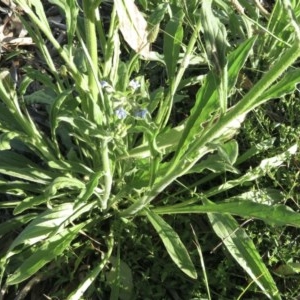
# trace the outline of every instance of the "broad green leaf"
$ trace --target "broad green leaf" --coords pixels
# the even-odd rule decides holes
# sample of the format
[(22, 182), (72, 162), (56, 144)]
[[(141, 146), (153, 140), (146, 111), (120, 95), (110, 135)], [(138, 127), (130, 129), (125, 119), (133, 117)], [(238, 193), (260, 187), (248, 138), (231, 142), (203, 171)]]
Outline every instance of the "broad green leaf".
[(13, 131), (22, 132), (23, 130), (23, 128), (17, 123), (14, 115), (7, 107), (4, 103), (0, 103), (0, 112), (1, 110), (0, 119), (0, 130), (3, 132), (9, 131), (9, 132)]
[(211, 154), (213, 155), (209, 155), (207, 159), (201, 160), (200, 164), (196, 164), (185, 174), (201, 173), (206, 169), (218, 174), (224, 172), (229, 172), (237, 174), (241, 173), (240, 172), (239, 170), (227, 162), (226, 162), (217, 154)]
[[(52, 79), (49, 75), (44, 73), (44, 72), (38, 70), (31, 67), (24, 67), (26, 74), (29, 78), (42, 84), (42, 86), (47, 87), (47, 91), (48, 89), (52, 90), (51, 95), (54, 91), (55, 95), (59, 92), (56, 85), (54, 84)], [(27, 87), (27, 83), (28, 79), (24, 78), (26, 79), (24, 88), (23, 85), (21, 85), (21, 91), (25, 94)], [(23, 84), (23, 83), (24, 82), (20, 83)]]
[(210, 63), (217, 72), (221, 75), (223, 68), (227, 65), (226, 51), (228, 47), (228, 43), (226, 39), (227, 33), (224, 25), (220, 21), (217, 17), (215, 17), (212, 11), (212, 0), (207, 0), (203, 2), (201, 12), (201, 16), (203, 27), (203, 34), (206, 47), (206, 53), (209, 59)]
[(217, 149), (218, 151), (217, 153), (211, 154), (205, 159), (201, 160), (198, 164), (196, 164), (189, 170), (187, 174), (197, 173), (201, 173), (205, 168), (215, 173), (220, 173), (225, 171), (234, 173), (239, 174), (239, 170), (233, 166), (238, 156), (238, 145), (236, 140), (232, 140), (224, 144), (211, 144), (212, 150)]
[(232, 165), (235, 164), (236, 161), (238, 157), (238, 151), (239, 153), (238, 145), (237, 141), (233, 139), (233, 140), (230, 141), (224, 144), (217, 144), (217, 146), (218, 152), (221, 158), (222, 158), (228, 163)]
[(67, 228), (58, 233), (54, 236), (44, 241), (42, 245), (33, 249), (33, 254), (23, 262), (21, 266), (15, 270), (15, 271), (12, 275), (7, 278), (6, 284), (13, 285), (21, 282), (29, 278), (36, 273), (45, 265), (54, 259), (62, 254), (65, 249), (69, 246), (73, 239), (77, 237), (79, 231), (87, 224), (82, 223), (69, 228)]
[(90, 137), (93, 137), (101, 139), (105, 139), (110, 138), (110, 135), (103, 129), (99, 127), (94, 123), (89, 121), (83, 117), (77, 117), (67, 116), (66, 115), (58, 117), (58, 121), (61, 122), (65, 122), (70, 124), (77, 133), (78, 131), (77, 136), (79, 137), (80, 141), (81, 139), (88, 143), (90, 143), (91, 142)]
[[(209, 213), (208, 216), (215, 233), (217, 234), (232, 256), (260, 288), (269, 299), (281, 299), (279, 292), (273, 279), (270, 273), (265, 265), (254, 244), (245, 231), (239, 225), (234, 218), (224, 213), (220, 214)], [(214, 204), (208, 201), (204, 201), (213, 206)]]
[(165, 222), (161, 217), (151, 210), (147, 209), (146, 214), (149, 220), (159, 235), (167, 250), (171, 258), (178, 267), (182, 271), (190, 277), (196, 280), (197, 276), (197, 273), (189, 255), (185, 247), (177, 233), (173, 229), (170, 225)]
[(276, 269), (272, 271), (278, 276), (286, 277), (298, 274), (300, 273), (300, 263), (293, 262), (289, 262), (285, 264), (281, 264), (275, 268)]
[(168, 75), (170, 82), (175, 76), (181, 45), (183, 37), (183, 29), (182, 25), (183, 13), (180, 9), (172, 18), (167, 24), (164, 33), (164, 42), (163, 46), (164, 58), (166, 64)]
[(49, 167), (54, 169), (71, 172), (77, 173), (89, 176), (89, 175), (93, 174), (93, 170), (78, 161), (65, 161), (61, 160), (59, 161), (49, 161), (48, 163)]
[(36, 183), (25, 182), (18, 180), (12, 180), (10, 181), (0, 181), (0, 192), (13, 195), (26, 196), (28, 191), (29, 192), (40, 193), (42, 189), (42, 187), (35, 184)]
[(90, 178), (91, 179), (87, 182), (83, 191), (76, 201), (76, 203), (80, 203), (88, 201), (88, 200), (94, 193), (97, 195), (102, 194), (103, 192), (103, 190), (98, 187), (99, 179), (104, 176), (104, 172), (102, 171), (100, 171), (90, 176), (92, 177)]
[(71, 90), (66, 90), (58, 95), (53, 101), (53, 105), (51, 107), (50, 114), (50, 118), (51, 130), (52, 136), (55, 136), (56, 130), (56, 128), (58, 127), (59, 119), (58, 121), (59, 114), (61, 114), (66, 111), (64, 110), (62, 110), (61, 107), (64, 102), (70, 94), (71, 92)]
[(226, 202), (235, 201), (240, 201), (242, 200), (255, 202), (263, 204), (271, 205), (275, 205), (281, 203), (284, 199), (284, 195), (279, 190), (270, 188), (262, 188), (264, 189), (253, 190), (237, 195), (239, 196), (234, 196), (227, 199), (226, 198)]

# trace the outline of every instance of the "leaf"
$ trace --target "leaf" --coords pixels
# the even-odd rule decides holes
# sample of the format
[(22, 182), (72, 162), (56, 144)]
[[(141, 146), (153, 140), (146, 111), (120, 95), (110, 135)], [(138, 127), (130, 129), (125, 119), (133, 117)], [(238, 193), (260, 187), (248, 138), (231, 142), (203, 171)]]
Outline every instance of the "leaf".
[(47, 189), (48, 196), (52, 196), (56, 195), (58, 190), (67, 188), (73, 190), (85, 190), (85, 184), (81, 181), (75, 178), (67, 177), (57, 177), (49, 186)]
[(201, 15), (203, 27), (203, 34), (205, 42), (206, 48), (206, 54), (212, 67), (213, 74), (214, 76), (214, 80), (217, 84), (217, 88), (219, 96), (219, 101), (221, 113), (225, 113), (227, 109), (228, 85), (227, 59), (226, 55), (227, 53), (228, 43), (226, 39), (227, 33), (225, 26), (214, 15), (212, 11), (212, 1), (208, 0), (203, 2), (201, 11)]
[[(167, 130), (161, 134), (156, 138), (156, 145), (158, 150), (163, 153), (169, 153), (173, 151), (177, 145), (178, 142), (182, 133), (184, 127), (185, 126), (181, 125)], [(139, 158), (144, 158), (149, 157), (151, 156), (151, 152), (148, 143), (139, 146), (130, 150), (127, 156), (123, 155), (118, 159)]]
[(270, 99), (274, 99), (282, 97), (295, 91), (296, 86), (300, 81), (300, 70), (296, 69), (297, 70), (289, 70), (277, 83), (272, 85), (269, 89), (265, 91), (258, 101), (261, 101), (262, 99), (266, 100)]
[(180, 214), (203, 213), (218, 213), (236, 215), (245, 218), (254, 218), (259, 219), (273, 226), (285, 226), (290, 225), (299, 228), (300, 226), (300, 214), (294, 211), (287, 206), (283, 205), (278, 205), (272, 206), (268, 205), (245, 200), (239, 201), (232, 201), (223, 203), (207, 205), (197, 205), (185, 206), (181, 203), (180, 205), (168, 206), (153, 209), (154, 212), (158, 214)]
[(168, 5), (167, 3), (163, 3), (158, 5), (157, 5), (153, 12), (151, 14), (148, 19), (148, 31), (149, 31), (148, 35), (148, 39), (150, 43), (154, 42), (156, 39), (157, 35), (159, 31), (159, 25), (162, 20), (163, 20), (165, 13), (168, 7)]
[(46, 89), (42, 89), (25, 96), (23, 96), (24, 99), (26, 104), (35, 104), (39, 103), (46, 104), (50, 105), (53, 104), (55, 98), (55, 94), (52, 89), (48, 88), (44, 88)]
[(20, 267), (16, 269), (14, 273), (7, 279), (6, 284), (10, 285), (14, 285), (19, 283), (27, 279), (33, 275), (41, 269), (45, 265), (63, 253), (63, 252), (70, 244), (73, 239), (77, 237), (79, 231), (87, 224), (81, 223), (70, 228), (66, 228), (59, 233), (52, 237), (46, 240), (41, 246), (34, 249), (34, 253), (28, 258), (24, 261)]
[(163, 219), (151, 210), (147, 209), (146, 213), (149, 220), (159, 235), (167, 250), (171, 258), (178, 267), (186, 274), (193, 279), (197, 279), (197, 273), (189, 255), (185, 247), (177, 233), (173, 229), (170, 225), (166, 223)]
[(232, 165), (235, 164), (236, 161), (238, 157), (239, 151), (239, 149), (237, 141), (233, 139), (233, 140), (230, 141), (222, 145), (218, 145), (218, 149), (220, 154), (224, 160)]
[(55, 175), (55, 174), (46, 170), (41, 168), (41, 167), (34, 163), (23, 155), (18, 154), (8, 150), (0, 151), (0, 173), (18, 178), (25, 180), (31, 181), (35, 183), (47, 184)]
[(100, 262), (96, 263), (96, 265), (93, 270), (89, 271), (87, 275), (80, 283), (76, 290), (71, 293), (67, 298), (69, 300), (74, 300), (83, 299), (81, 298), (85, 292), (97, 277), (98, 275), (108, 262), (111, 256), (114, 245), (114, 239), (112, 233), (110, 233), (107, 237), (106, 241), (107, 247), (108, 248), (107, 252), (101, 260)]
[(140, 54), (146, 58), (148, 58), (150, 53), (150, 44), (147, 38), (149, 33), (147, 30), (148, 25), (142, 14), (138, 9), (133, 0), (115, 0), (114, 2), (119, 20), (120, 26), (120, 30), (125, 40), (130, 47), (136, 52)]
[[(214, 230), (233, 257), (265, 294), (270, 299), (280, 299), (279, 292), (273, 279), (270, 273), (265, 265), (254, 244), (245, 231), (239, 225), (234, 218), (224, 213), (218, 214), (209, 213), (208, 216)], [(211, 202), (206, 200), (204, 202), (210, 205), (215, 205)]]
[(71, 90), (65, 90), (65, 91), (61, 93), (54, 99), (53, 100), (53, 105), (51, 105), (50, 115), (50, 119), (51, 129), (52, 136), (55, 136), (56, 130), (58, 126), (59, 121), (58, 118), (60, 113), (61, 115), (64, 111), (65, 112), (61, 107), (64, 102), (71, 93)]
[(68, 37), (68, 45), (71, 46), (73, 41), (75, 32), (76, 30), (77, 22), (77, 18), (79, 10), (77, 3), (77, 1), (73, 0), (49, 0), (49, 2), (55, 4), (60, 7), (65, 14), (66, 16), (67, 33)]
[(7, 258), (14, 255), (13, 250), (18, 246), (22, 244), (27, 244), (25, 245), (30, 246), (46, 238), (53, 231), (65, 221), (73, 212), (73, 204), (66, 203), (56, 207), (52, 209), (48, 209), (42, 213), (26, 226), (26, 227), (17, 237), (10, 246), (7, 252), (6, 256)]
[(14, 132), (6, 132), (8, 133), (4, 133), (0, 134), (0, 151), (5, 150), (9, 150), (11, 147), (10, 143), (14, 138), (19, 136), (19, 134)]
[[(133, 281), (132, 272), (128, 265), (123, 261), (121, 259), (118, 266), (117, 267), (118, 261), (117, 257), (111, 256), (109, 260), (112, 265), (110, 271), (106, 273), (106, 278), (109, 285), (113, 288), (117, 281), (119, 284), (120, 293), (119, 295), (119, 299), (124, 300), (130, 300), (132, 299), (133, 289)], [(117, 269), (119, 269), (119, 272), (117, 272)]]
[(31, 196), (24, 199), (16, 206), (13, 212), (14, 215), (20, 214), (22, 212), (28, 209), (32, 209), (37, 206), (41, 204), (45, 203), (48, 201), (48, 197), (46, 195), (42, 194), (41, 195), (35, 196)]
[[(179, 143), (178, 143), (176, 156), (179, 158), (184, 156), (185, 152), (190, 148), (192, 141), (196, 139), (202, 131), (203, 123), (210, 121), (212, 117), (217, 111), (219, 106), (217, 88), (212, 72), (209, 72), (202, 86), (197, 93), (196, 102), (187, 121)], [(237, 80), (240, 69), (242, 68), (250, 52), (255, 41), (255, 38), (251, 38), (242, 44), (228, 56), (228, 90), (232, 89)]]
[(300, 263), (297, 263), (289, 262), (286, 264), (281, 264), (274, 270), (273, 270), (276, 275), (279, 276), (285, 277), (295, 275), (300, 273)]
[(37, 214), (35, 213), (29, 213), (23, 216), (20, 216), (12, 218), (5, 222), (2, 222), (0, 228), (0, 236), (2, 236), (7, 233), (15, 230), (27, 223), (33, 219), (36, 218)]
[(163, 43), (164, 59), (166, 64), (169, 80), (172, 80), (175, 76), (176, 69), (177, 65), (183, 37), (183, 29), (182, 25), (183, 13), (180, 9), (171, 19), (167, 24), (164, 33), (164, 45)]
[(239, 196), (234, 196), (227, 199), (226, 198), (226, 202), (235, 201), (242, 201), (240, 200), (249, 201), (265, 204), (270, 205), (278, 204), (284, 200), (284, 195), (279, 190), (268, 188), (264, 189), (254, 190), (249, 191), (238, 195)]
[(211, 64), (219, 74), (223, 71), (222, 70), (227, 64), (226, 51), (228, 47), (228, 43), (226, 39), (227, 34), (225, 26), (220, 22), (219, 18), (215, 17), (212, 11), (212, 0), (207, 0), (203, 2), (201, 12), (201, 17), (203, 25), (203, 33), (204, 39), (206, 46), (206, 53), (208, 57)]
[(291, 156), (295, 154), (298, 148), (296, 143), (295, 144), (282, 153), (281, 153), (270, 158), (263, 159), (258, 167), (252, 169), (242, 176), (236, 179), (226, 181), (225, 183), (219, 186), (213, 188), (205, 192), (206, 197), (210, 197), (212, 196), (233, 188), (233, 187), (240, 186), (244, 184), (255, 180), (263, 176), (268, 172), (277, 168), (290, 158)]

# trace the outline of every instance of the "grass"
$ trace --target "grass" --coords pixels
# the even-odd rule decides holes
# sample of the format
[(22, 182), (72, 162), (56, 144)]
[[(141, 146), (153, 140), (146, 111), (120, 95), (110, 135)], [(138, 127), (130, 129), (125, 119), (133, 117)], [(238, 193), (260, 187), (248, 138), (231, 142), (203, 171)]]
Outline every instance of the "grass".
[[(277, 1), (269, 10), (270, 14), (246, 1), (240, 1), (241, 7), (229, 1), (172, 1), (158, 4), (153, 1), (83, 1), (52, 2), (15, 0), (22, 12), (18, 18), (36, 45), (21, 54), (28, 60), (19, 68), (20, 78), (15, 83), (6, 67), (13, 57), (21, 57), (19, 52), (7, 53), (1, 66), (0, 101), (0, 144), (1, 240), (0, 265), (1, 299), (23, 299), (27, 297), (51, 299), (254, 299), (293, 299), (298, 293), (299, 256), (297, 239), (299, 226), (298, 191), (298, 94), (299, 72), (297, 61), (300, 54), (300, 30), (297, 24), (300, 8), (296, 1)], [(49, 20), (49, 8), (62, 17), (60, 27), (65, 29), (65, 38), (59, 43)], [(40, 58), (37, 62), (29, 61), (30, 51)]]

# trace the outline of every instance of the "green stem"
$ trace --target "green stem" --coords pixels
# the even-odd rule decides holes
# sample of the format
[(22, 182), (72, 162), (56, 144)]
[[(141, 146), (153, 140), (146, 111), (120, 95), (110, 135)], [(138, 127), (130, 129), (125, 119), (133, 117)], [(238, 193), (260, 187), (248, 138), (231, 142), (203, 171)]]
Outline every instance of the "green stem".
[[(85, 28), (86, 44), (88, 52), (90, 56), (92, 65), (89, 67), (88, 76), (88, 85), (92, 100), (95, 104), (97, 102), (98, 94), (97, 79), (94, 74), (91, 66), (98, 66), (98, 52), (97, 45), (96, 22), (96, 18), (95, 9), (94, 5), (91, 5), (90, 1), (83, 1), (83, 9), (85, 17)], [(87, 108), (90, 119), (94, 120), (94, 106), (92, 103), (88, 103)]]
[(108, 141), (106, 140), (104, 140), (102, 146), (102, 159), (103, 163), (104, 179), (104, 194), (102, 199), (101, 204), (102, 209), (107, 209), (107, 204), (110, 196), (113, 180), (112, 181), (113, 177), (111, 171), (111, 162), (109, 156)]

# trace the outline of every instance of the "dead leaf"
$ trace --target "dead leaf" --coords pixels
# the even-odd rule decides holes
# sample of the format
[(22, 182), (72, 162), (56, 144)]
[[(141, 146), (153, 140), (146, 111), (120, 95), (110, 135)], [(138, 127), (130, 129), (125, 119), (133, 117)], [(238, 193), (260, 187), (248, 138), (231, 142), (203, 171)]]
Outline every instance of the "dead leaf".
[(119, 20), (119, 24), (120, 30), (125, 40), (132, 49), (146, 58), (148, 58), (150, 54), (150, 44), (147, 38), (149, 34), (147, 27), (148, 26), (147, 22), (140, 11), (138, 9), (133, 0), (115, 0), (116, 8)]

